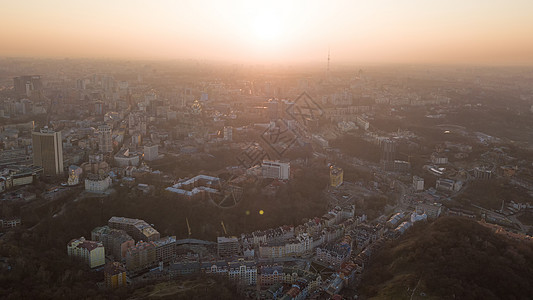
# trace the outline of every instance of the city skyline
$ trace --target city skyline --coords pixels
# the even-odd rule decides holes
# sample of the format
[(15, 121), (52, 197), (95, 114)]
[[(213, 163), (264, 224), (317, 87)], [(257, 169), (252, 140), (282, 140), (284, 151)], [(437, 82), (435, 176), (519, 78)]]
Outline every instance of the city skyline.
[(338, 299), (527, 299), (533, 294), (533, 37), (533, 1), (473, 0), (378, 0), (374, 1), (326, 0), (172, 0), (14, 1), (0, 1), (0, 216), (0, 299), (150, 299), (154, 298), (195, 299), (329, 300)]
[(0, 23), (6, 29), (0, 35), (3, 45), (0, 56), (64, 58), (159, 59), (192, 59), (257, 63), (288, 63), (323, 62), (330, 48), (332, 60), (339, 63), (364, 63), (371, 64), (396, 63), (533, 65), (533, 41), (528, 37), (533, 36), (533, 22), (528, 13), (533, 10), (533, 3), (529, 1), (515, 1), (511, 6), (500, 0), (463, 2), (455, 1), (428, 2), (412, 0), (399, 3), (395, 1), (358, 2), (346, 1), (323, 2), (319, 1), (223, 1), (219, 2), (199, 1), (160, 1), (158, 5), (145, 1), (96, 1), (83, 3), (56, 0), (44, 2), (37, 1), (9, 2), (2, 4), (4, 15)]

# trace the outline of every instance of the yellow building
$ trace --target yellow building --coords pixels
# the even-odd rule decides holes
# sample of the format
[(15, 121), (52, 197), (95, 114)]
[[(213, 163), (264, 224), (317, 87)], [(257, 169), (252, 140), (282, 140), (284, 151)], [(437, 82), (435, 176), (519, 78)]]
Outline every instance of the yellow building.
[(330, 168), (330, 185), (333, 187), (339, 187), (343, 182), (343, 171), (342, 169), (332, 165)]
[(107, 288), (117, 288), (126, 285), (126, 269), (121, 263), (117, 262), (110, 262), (105, 266), (104, 270), (105, 284)]
[(83, 260), (85, 262), (92, 268), (104, 265), (105, 263), (105, 252), (103, 244), (99, 242), (87, 240), (83, 237), (79, 239), (74, 239), (70, 241), (67, 245), (67, 249), (69, 257), (76, 257)]

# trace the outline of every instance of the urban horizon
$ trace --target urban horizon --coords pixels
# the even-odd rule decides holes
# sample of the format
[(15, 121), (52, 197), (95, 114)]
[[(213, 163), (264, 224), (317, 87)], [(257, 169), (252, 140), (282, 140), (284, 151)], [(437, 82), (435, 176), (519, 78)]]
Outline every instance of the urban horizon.
[(533, 295), (533, 60), (533, 1), (517, 0), (511, 5), (501, 0), (479, 1), (380, 0), (369, 2), (336, 0), (252, 1), (163, 0), (153, 3), (145, 0), (45, 1), (4, 1), (0, 6), (0, 77), (0, 299), (233, 299), (268, 300), (443, 299), (527, 299)]

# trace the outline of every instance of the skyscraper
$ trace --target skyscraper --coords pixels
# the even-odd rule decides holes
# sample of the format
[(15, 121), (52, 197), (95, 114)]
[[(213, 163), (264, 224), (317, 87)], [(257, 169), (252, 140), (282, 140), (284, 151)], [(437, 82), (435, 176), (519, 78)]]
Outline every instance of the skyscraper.
[(62, 145), (61, 132), (56, 132), (46, 127), (37, 132), (32, 132), (33, 158), (33, 162), (35, 166), (43, 167), (45, 175), (57, 175), (63, 173), (63, 160)]
[(110, 126), (106, 124), (105, 124), (98, 126), (98, 141), (99, 151), (101, 152), (108, 153), (113, 151), (112, 140), (112, 131)]

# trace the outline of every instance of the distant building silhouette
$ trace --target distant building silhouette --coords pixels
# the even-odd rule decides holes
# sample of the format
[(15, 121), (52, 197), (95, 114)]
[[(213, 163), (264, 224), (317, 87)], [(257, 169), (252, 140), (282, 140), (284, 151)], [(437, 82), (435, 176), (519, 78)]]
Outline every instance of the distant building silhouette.
[(381, 147), (382, 152), (381, 155), (381, 161), (382, 167), (386, 170), (390, 170), (394, 169), (394, 163), (396, 155), (397, 147), (397, 143), (393, 140), (388, 139), (383, 141), (382, 140)]
[(24, 76), (21, 76), (13, 78), (14, 84), (14, 89), (17, 96), (28, 97), (32, 96), (35, 91), (41, 91), (43, 87), (40, 75), (28, 75)]

